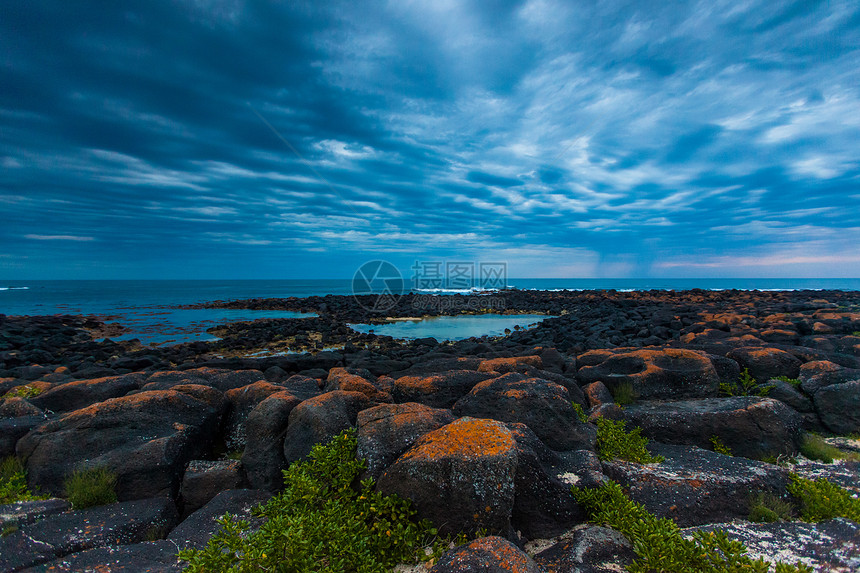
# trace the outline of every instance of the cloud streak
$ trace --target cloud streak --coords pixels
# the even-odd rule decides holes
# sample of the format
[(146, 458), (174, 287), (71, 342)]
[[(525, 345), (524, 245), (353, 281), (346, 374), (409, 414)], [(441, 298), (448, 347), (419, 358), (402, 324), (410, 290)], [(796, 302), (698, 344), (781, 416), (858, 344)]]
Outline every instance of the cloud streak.
[(853, 2), (722, 2), (573, 4), (548, 0), (492, 3), (293, 3), (270, 5), (249, 2), (113, 4), (95, 10), (48, 0), (11, 2), (0, 22), (0, 42), (7, 57), (0, 71), (0, 252), (0, 278), (86, 278), (87, 268), (115, 278), (208, 277), (347, 277), (368, 258), (388, 258), (406, 272), (416, 259), (508, 260), (510, 276), (744, 276), (860, 275), (856, 251), (860, 226), (860, 114), (860, 8)]

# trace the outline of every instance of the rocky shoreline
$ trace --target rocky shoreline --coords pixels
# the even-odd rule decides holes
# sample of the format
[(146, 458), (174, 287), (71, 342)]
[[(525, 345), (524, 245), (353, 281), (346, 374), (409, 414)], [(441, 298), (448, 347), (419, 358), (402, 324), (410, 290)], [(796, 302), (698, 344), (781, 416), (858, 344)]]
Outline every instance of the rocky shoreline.
[[(671, 518), (686, 531), (721, 527), (760, 557), (794, 563), (798, 558), (821, 571), (860, 571), (860, 525), (843, 518), (813, 524), (791, 521), (748, 523), (753, 493), (785, 498), (791, 472), (812, 479), (823, 477), (860, 494), (857, 457), (827, 463), (795, 458), (811, 431), (852, 453), (860, 427), (860, 293), (837, 291), (510, 291), (495, 292), (491, 306), (464, 295), (446, 295), (444, 306), (426, 295), (406, 295), (388, 313), (371, 312), (372, 300), (338, 296), (217, 302), (207, 306), (311, 312), (317, 317), (235, 323), (212, 330), (220, 340), (147, 348), (135, 342), (93, 341), (106, 330), (97, 319), (76, 316), (0, 317), (0, 458), (13, 455), (24, 463), (30, 488), (57, 498), (0, 506), (0, 571), (181, 571), (176, 549), (203, 546), (218, 526), (213, 519), (226, 512), (243, 515), (279, 488), (282, 470), (346, 428), (356, 428), (359, 454), (380, 491), (405, 497), (444, 533), (485, 531), (489, 536), (452, 550), (432, 566), (435, 572), (476, 570), (476, 562), (492, 563), (495, 571), (619, 571), (634, 560), (631, 543), (615, 531), (591, 524), (570, 486), (590, 488), (612, 480), (655, 516)], [(534, 328), (499, 337), (446, 342), (426, 338), (407, 342), (351, 330), (346, 324), (416, 316), (489, 312), (553, 315)], [(118, 503), (73, 512), (64, 500), (63, 479), (76, 469), (99, 466), (115, 472)], [(598, 420), (623, 420), (651, 440), (650, 451), (664, 461), (648, 464), (599, 457)]]

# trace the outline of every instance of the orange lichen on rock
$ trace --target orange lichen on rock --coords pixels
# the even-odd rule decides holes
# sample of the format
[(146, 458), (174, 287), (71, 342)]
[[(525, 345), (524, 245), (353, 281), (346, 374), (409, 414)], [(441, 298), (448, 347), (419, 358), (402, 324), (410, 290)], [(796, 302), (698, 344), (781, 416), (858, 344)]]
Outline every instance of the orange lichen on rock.
[(541, 369), (543, 365), (540, 356), (521, 356), (519, 357), (500, 358), (484, 360), (478, 367), (478, 372), (495, 372), (504, 373), (517, 371), (518, 366), (525, 365)]
[(463, 417), (422, 437), (414, 446), (401, 457), (405, 460), (414, 457), (429, 459), (435, 459), (447, 457), (468, 457), (478, 453), (484, 456), (502, 455), (514, 451), (516, 446), (515, 441), (510, 432), (502, 423), (491, 420)]

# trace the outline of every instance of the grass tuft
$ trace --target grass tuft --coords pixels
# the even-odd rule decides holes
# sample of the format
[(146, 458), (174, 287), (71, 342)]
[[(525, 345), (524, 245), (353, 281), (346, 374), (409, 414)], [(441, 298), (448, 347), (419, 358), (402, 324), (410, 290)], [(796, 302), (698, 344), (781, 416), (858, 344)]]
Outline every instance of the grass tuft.
[(799, 448), (802, 455), (811, 460), (817, 460), (826, 463), (831, 463), (836, 459), (846, 458), (856, 460), (858, 455), (844, 452), (838, 448), (829, 444), (819, 435), (812, 433), (806, 433), (803, 438)]
[(759, 492), (751, 498), (750, 507), (749, 521), (760, 523), (767, 523), (779, 521), (790, 521), (793, 516), (793, 505), (789, 502), (769, 492)]
[(117, 502), (115, 487), (117, 478), (115, 474), (103, 466), (81, 470), (77, 470), (67, 478), (64, 484), (67, 498), (75, 510)]
[(624, 382), (613, 387), (611, 390), (615, 403), (621, 406), (632, 404), (638, 397), (631, 382)]

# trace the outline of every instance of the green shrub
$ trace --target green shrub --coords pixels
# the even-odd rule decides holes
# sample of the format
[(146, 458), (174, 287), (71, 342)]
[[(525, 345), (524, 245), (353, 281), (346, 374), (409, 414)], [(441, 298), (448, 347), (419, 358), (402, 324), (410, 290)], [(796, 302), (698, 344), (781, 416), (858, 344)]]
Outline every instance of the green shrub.
[(638, 396), (634, 389), (632, 382), (624, 382), (614, 387), (611, 391), (615, 403), (621, 406), (628, 405), (634, 403)]
[(856, 336), (860, 337), (860, 331), (854, 331), (853, 333), (852, 331), (852, 336)]
[(821, 478), (814, 481), (802, 478), (795, 474), (791, 474), (791, 482), (788, 486), (788, 491), (797, 498), (800, 506), (801, 519), (808, 522), (815, 522), (840, 517), (848, 518), (860, 524), (860, 499), (854, 498), (849, 491), (834, 484), (825, 478)]
[(285, 490), (253, 511), (256, 515), (267, 519), (257, 532), (248, 533), (248, 522), (237, 520), (228, 514), (221, 518), (222, 530), (213, 537), (205, 548), (184, 550), (179, 553), (179, 559), (189, 562), (186, 572), (254, 572), (261, 571), (380, 572), (389, 570), (399, 563), (416, 562), (427, 557), (425, 549), (441, 553), (445, 542), (435, 537), (436, 532), (427, 521), (415, 522), (415, 512), (408, 501), (376, 492), (372, 480), (364, 480), (358, 488), (355, 483), (365, 463), (355, 458), (356, 438), (354, 429), (339, 434), (327, 445), (315, 445), (307, 461), (293, 464), (284, 472)]
[(790, 378), (783, 375), (775, 377), (775, 379), (788, 383), (795, 387), (799, 388), (801, 385), (801, 381), (796, 378)]
[(710, 441), (713, 447), (713, 451), (725, 455), (732, 456), (733, 454), (730, 448), (723, 442), (719, 436), (715, 435), (710, 437)]
[(81, 470), (77, 470), (67, 478), (64, 484), (67, 498), (75, 510), (117, 502), (117, 496), (115, 492), (116, 475), (106, 468), (102, 467), (97, 467)]
[(573, 409), (576, 413), (577, 417), (581, 423), (586, 423), (588, 420), (588, 418), (584, 411), (582, 406), (576, 402), (572, 402)]
[[(746, 555), (746, 548), (741, 542), (730, 540), (724, 531), (718, 530), (712, 532), (696, 531), (690, 539), (685, 539), (675, 522), (667, 518), (658, 518), (648, 512), (642, 505), (632, 501), (624, 493), (620, 485), (611, 481), (596, 489), (571, 489), (578, 502), (584, 506), (592, 522), (609, 526), (625, 535), (632, 543), (638, 559), (627, 569), (631, 573), (671, 572), (700, 573), (732, 573), (744, 571), (755, 573), (767, 573), (772, 565), (762, 559), (753, 560)], [(812, 569), (799, 562), (794, 566), (778, 562), (775, 567), (776, 573), (811, 573)]]
[(636, 427), (629, 432), (625, 431), (625, 421), (615, 421), (602, 417), (597, 419), (597, 451), (600, 459), (605, 460), (619, 459), (643, 464), (661, 462), (665, 459), (661, 456), (654, 457), (645, 449), (649, 440), (641, 435), (641, 428)]
[(789, 502), (769, 492), (759, 492), (752, 497), (750, 503), (750, 513), (748, 519), (753, 522), (760, 523), (766, 523), (778, 521), (791, 521), (793, 514), (793, 505)]
[(12, 503), (20, 501), (27, 501), (45, 498), (33, 494), (27, 489), (26, 475), (26, 471), (19, 459), (14, 456), (8, 456), (0, 464), (0, 505)]
[(849, 458), (853, 459), (858, 456), (843, 451), (836, 447), (829, 444), (819, 435), (812, 433), (806, 433), (803, 438), (800, 445), (800, 453), (807, 458), (811, 460), (818, 460), (827, 463), (832, 463), (834, 459)]

